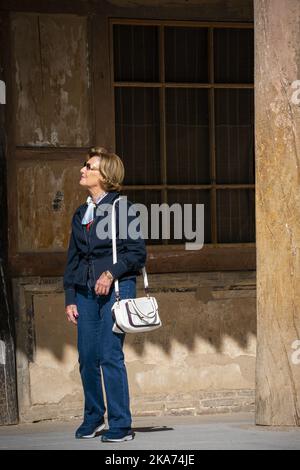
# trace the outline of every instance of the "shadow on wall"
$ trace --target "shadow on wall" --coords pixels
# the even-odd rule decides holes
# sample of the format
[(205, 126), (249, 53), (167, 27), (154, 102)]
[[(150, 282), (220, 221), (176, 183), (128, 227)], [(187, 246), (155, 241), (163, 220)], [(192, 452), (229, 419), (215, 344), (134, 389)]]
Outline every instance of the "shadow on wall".
[[(196, 349), (198, 354), (213, 354), (231, 351), (229, 355), (253, 354), (253, 341), (256, 335), (256, 304), (255, 271), (235, 273), (206, 273), (182, 274), (156, 275), (149, 276), (150, 292), (157, 298), (163, 327), (150, 333), (126, 335), (126, 345), (132, 348), (136, 355), (142, 356), (149, 344), (161, 349), (165, 354), (170, 355), (175, 342), (193, 353)], [(67, 321), (64, 312), (64, 296), (57, 283), (50, 285), (49, 281), (37, 278), (35, 284), (18, 286), (19, 296), (17, 323), (18, 339), (18, 349), (25, 352), (30, 362), (34, 362), (36, 349), (47, 350), (58, 360), (65, 361), (67, 352), (70, 348), (74, 351), (77, 341), (76, 326)], [(142, 280), (138, 279), (137, 297), (143, 295)]]

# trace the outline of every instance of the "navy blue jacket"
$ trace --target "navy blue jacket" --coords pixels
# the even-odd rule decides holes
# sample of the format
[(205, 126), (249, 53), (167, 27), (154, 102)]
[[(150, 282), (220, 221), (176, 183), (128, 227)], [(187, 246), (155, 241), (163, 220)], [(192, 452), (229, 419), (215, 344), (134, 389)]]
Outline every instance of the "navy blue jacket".
[[(116, 216), (117, 263), (113, 265), (112, 250), (112, 241), (110, 236), (105, 239), (100, 239), (97, 235), (96, 231), (97, 223), (102, 219), (108, 215), (107, 211), (101, 213), (101, 204), (111, 204), (121, 194), (116, 191), (111, 191), (102, 199), (98, 205), (98, 209), (94, 220), (88, 232), (86, 226), (82, 225), (81, 222), (87, 207), (86, 203), (81, 205), (74, 213), (72, 221), (72, 231), (68, 251), (67, 262), (64, 274), (63, 282), (65, 293), (65, 305), (75, 304), (76, 285), (82, 286), (86, 286), (89, 272), (89, 283), (93, 287), (100, 276), (105, 270), (109, 270), (115, 278), (121, 279), (134, 277), (140, 274), (140, 269), (145, 266), (146, 258), (146, 247), (143, 238), (133, 239), (129, 237), (127, 232), (127, 238), (120, 239), (118, 236), (120, 200), (115, 204)], [(129, 225), (137, 216), (127, 214), (127, 230)], [(127, 200), (127, 209), (133, 204)]]

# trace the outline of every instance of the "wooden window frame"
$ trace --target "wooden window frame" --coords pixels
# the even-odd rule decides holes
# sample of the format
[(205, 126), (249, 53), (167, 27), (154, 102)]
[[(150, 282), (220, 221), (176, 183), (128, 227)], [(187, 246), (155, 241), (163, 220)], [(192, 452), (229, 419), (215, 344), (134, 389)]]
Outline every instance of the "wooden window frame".
[[(161, 203), (167, 203), (167, 190), (210, 190), (211, 216), (211, 243), (205, 244), (202, 250), (192, 252), (197, 261), (190, 264), (192, 258), (185, 249), (184, 245), (172, 245), (163, 240), (161, 245), (148, 245), (148, 249), (153, 252), (154, 257), (159, 261), (159, 256), (164, 257), (164, 253), (169, 252), (171, 265), (172, 254), (186, 260), (185, 264), (192, 270), (205, 270), (209, 268), (222, 270), (233, 269), (255, 269), (255, 243), (217, 243), (217, 190), (226, 190), (255, 189), (255, 184), (216, 184), (216, 154), (215, 131), (215, 89), (254, 89), (254, 83), (214, 83), (214, 29), (221, 28), (254, 29), (254, 25), (249, 23), (187, 21), (165, 20), (145, 20), (114, 18), (109, 20), (110, 42), (110, 52), (112, 99), (112, 109), (115, 110), (115, 89), (128, 87), (137, 88), (159, 88), (160, 128), (161, 185), (125, 185), (123, 190), (160, 190), (162, 195)], [(167, 88), (207, 89), (208, 93), (210, 160), (210, 172), (211, 184), (196, 184), (189, 185), (167, 184), (167, 176), (166, 121), (165, 96)], [(159, 30), (159, 82), (142, 82), (114, 81), (113, 31), (114, 25), (147, 26), (156, 26)], [(165, 65), (164, 28), (170, 26), (208, 28), (208, 58), (209, 62), (208, 83), (178, 83), (165, 81)], [(113, 132), (114, 145), (116, 149), (115, 125)], [(220, 264), (224, 254), (224, 267)], [(210, 257), (212, 257), (214, 252), (216, 264)], [(239, 261), (234, 259), (237, 255), (241, 257)]]

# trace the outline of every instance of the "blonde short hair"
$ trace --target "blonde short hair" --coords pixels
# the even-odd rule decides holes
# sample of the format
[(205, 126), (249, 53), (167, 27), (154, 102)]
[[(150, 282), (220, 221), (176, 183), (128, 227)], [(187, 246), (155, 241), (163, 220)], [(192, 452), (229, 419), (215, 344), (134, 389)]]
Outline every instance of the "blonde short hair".
[(122, 186), (123, 181), (125, 172), (123, 163), (119, 156), (114, 153), (111, 153), (106, 149), (102, 147), (91, 147), (88, 153), (89, 158), (94, 157), (98, 157), (99, 161), (99, 170), (101, 174), (104, 179), (103, 185), (105, 192), (114, 191), (120, 191)]

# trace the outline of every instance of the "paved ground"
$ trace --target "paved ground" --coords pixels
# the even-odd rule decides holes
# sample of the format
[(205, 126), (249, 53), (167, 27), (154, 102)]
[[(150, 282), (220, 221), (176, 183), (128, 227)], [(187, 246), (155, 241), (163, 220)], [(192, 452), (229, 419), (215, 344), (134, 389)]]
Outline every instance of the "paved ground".
[(81, 422), (76, 419), (67, 422), (51, 421), (13, 426), (6, 426), (0, 427), (0, 449), (16, 449), (45, 450), (65, 449), (76, 450), (82, 449), (127, 450), (171, 450), (234, 449), (296, 449), (300, 450), (300, 428), (285, 427), (277, 428), (254, 426), (254, 417), (252, 413), (189, 417), (178, 416), (135, 418), (133, 424), (136, 435), (135, 439), (130, 442), (115, 444), (103, 444), (99, 438), (84, 440), (74, 440), (74, 431)]

